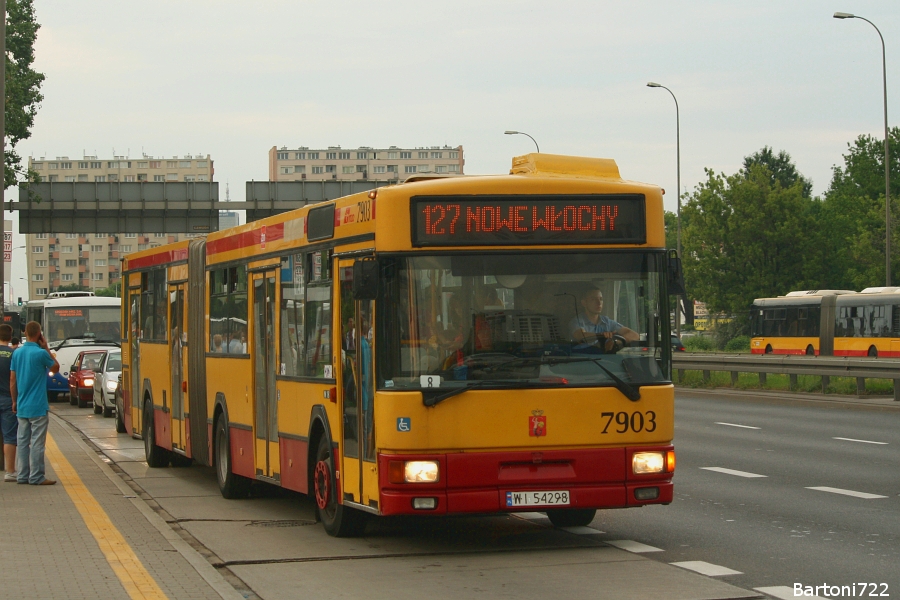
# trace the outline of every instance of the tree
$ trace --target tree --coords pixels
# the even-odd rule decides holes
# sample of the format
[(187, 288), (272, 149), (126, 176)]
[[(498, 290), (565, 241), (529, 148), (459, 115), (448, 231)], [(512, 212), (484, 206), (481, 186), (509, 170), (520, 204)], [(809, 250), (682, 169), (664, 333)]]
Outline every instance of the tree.
[(94, 292), (96, 296), (115, 297), (119, 297), (119, 292), (121, 288), (121, 283), (114, 283), (106, 288), (95, 289)]
[[(822, 226), (829, 244), (824, 253), (825, 263), (821, 266), (833, 288), (859, 290), (866, 287), (883, 285), (885, 274), (884, 146), (883, 141), (868, 135), (862, 135), (848, 145), (848, 153), (844, 155), (844, 165), (833, 167), (833, 177), (822, 204)], [(897, 197), (900, 192), (900, 128), (892, 128), (890, 134), (892, 221), (892, 248), (900, 248), (900, 230), (896, 208)], [(892, 273), (896, 272), (900, 265), (894, 251), (892, 258)]]
[(66, 285), (62, 285), (51, 291), (57, 292), (80, 291), (90, 291), (90, 288), (77, 284), (70, 284)]
[(31, 68), (34, 61), (34, 45), (39, 24), (35, 20), (35, 15), (32, 0), (6, 0), (7, 10), (6, 40), (5, 119), (5, 134), (6, 138), (5, 155), (4, 189), (15, 186), (19, 175), (29, 181), (39, 181), (39, 175), (33, 171), (26, 172), (22, 165), (22, 160), (15, 149), (19, 141), (30, 137), (34, 119), (43, 96), (39, 91), (46, 76)]
[[(807, 193), (808, 181), (797, 173), (787, 154), (782, 152), (775, 156), (780, 171), (774, 175), (766, 160), (754, 159), (761, 154), (766, 155), (764, 150), (747, 158), (745, 168), (731, 176), (707, 170), (707, 180), (699, 184), (682, 209), (682, 236), (686, 285), (692, 296), (706, 302), (711, 312), (722, 312), (732, 315), (746, 327), (753, 298), (774, 296), (810, 286), (818, 287), (821, 277), (809, 266), (820, 263), (819, 250), (822, 244), (816, 223), (817, 203)], [(796, 176), (784, 177), (792, 172)]]
[(803, 196), (809, 198), (812, 193), (812, 182), (800, 174), (792, 162), (789, 154), (783, 150), (775, 154), (772, 148), (764, 146), (761, 150), (745, 158), (743, 164), (743, 173), (749, 178), (753, 165), (763, 165), (768, 169), (772, 184), (779, 183), (782, 188), (789, 188), (799, 182), (801, 183)]

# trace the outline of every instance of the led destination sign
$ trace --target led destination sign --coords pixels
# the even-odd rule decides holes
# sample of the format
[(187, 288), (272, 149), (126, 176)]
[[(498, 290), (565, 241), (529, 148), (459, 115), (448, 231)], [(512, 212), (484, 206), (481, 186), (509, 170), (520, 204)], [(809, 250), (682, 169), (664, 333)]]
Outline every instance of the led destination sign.
[(499, 244), (603, 244), (646, 243), (645, 209), (644, 195), (589, 195), (543, 196), (539, 195), (505, 196), (421, 196), (412, 198), (412, 242), (414, 246), (490, 245)]

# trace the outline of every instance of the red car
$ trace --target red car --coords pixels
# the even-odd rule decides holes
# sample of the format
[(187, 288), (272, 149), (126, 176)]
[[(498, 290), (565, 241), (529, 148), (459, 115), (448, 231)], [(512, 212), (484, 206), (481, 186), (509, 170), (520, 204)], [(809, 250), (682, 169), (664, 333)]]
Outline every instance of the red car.
[(74, 364), (70, 366), (68, 379), (69, 387), (70, 404), (77, 404), (79, 408), (84, 408), (93, 402), (93, 389), (95, 370), (99, 369), (102, 359), (107, 351), (103, 350), (81, 351), (77, 356)]

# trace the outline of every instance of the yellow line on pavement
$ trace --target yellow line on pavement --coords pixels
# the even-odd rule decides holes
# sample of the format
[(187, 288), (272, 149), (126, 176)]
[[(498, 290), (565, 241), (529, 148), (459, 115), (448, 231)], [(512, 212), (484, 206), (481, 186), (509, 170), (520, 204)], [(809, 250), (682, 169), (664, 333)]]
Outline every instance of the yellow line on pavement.
[(89, 530), (97, 542), (107, 561), (129, 595), (133, 599), (167, 599), (167, 597), (146, 569), (118, 529), (114, 526), (109, 517), (86, 487), (75, 470), (62, 453), (48, 431), (46, 447), (46, 454), (55, 473), (79, 512)]

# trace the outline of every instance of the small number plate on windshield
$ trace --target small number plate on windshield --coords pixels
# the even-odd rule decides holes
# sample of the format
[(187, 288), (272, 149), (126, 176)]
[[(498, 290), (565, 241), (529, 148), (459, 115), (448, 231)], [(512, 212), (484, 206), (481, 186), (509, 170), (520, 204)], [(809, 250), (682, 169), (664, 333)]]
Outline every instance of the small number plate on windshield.
[(570, 495), (569, 491), (508, 491), (506, 494), (506, 507), (533, 506), (570, 505)]

